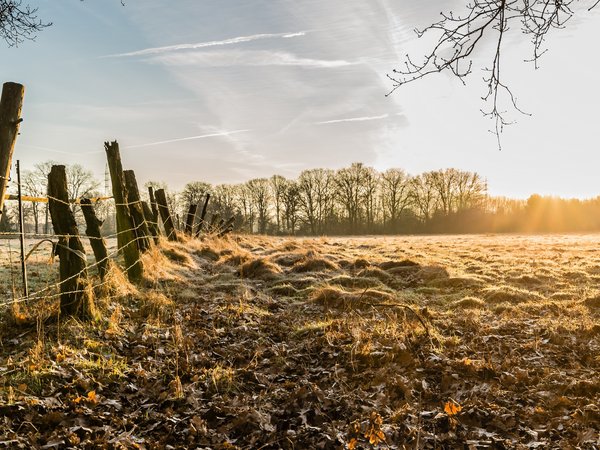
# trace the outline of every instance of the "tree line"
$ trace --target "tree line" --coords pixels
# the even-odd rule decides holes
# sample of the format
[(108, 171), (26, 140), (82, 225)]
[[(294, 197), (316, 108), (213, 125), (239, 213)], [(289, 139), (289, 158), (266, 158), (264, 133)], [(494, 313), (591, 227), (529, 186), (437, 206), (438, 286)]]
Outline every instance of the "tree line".
[[(402, 169), (393, 168), (380, 172), (361, 163), (353, 163), (348, 167), (337, 170), (319, 168), (302, 171), (297, 178), (291, 179), (278, 175), (267, 178), (255, 178), (243, 183), (214, 185), (201, 181), (190, 182), (179, 192), (169, 191), (166, 183), (149, 181), (146, 185), (166, 189), (169, 194), (167, 199), (175, 221), (182, 228), (190, 203), (202, 206), (209, 193), (208, 217), (234, 218), (237, 230), (250, 233), (289, 235), (368, 234), (526, 232), (600, 231), (600, 196), (590, 200), (564, 199), (531, 195), (527, 201), (489, 196), (486, 180), (477, 173), (449, 168), (410, 175)], [(77, 165), (66, 167), (70, 198), (100, 196), (99, 183), (90, 172)], [(25, 195), (45, 196), (47, 172), (53, 163), (47, 161), (24, 174), (23, 191)], [(32, 233), (48, 232), (44, 204), (26, 203), (25, 220)], [(104, 231), (114, 232), (114, 210), (109, 202), (98, 202), (98, 216), (105, 218)], [(14, 224), (0, 224), (3, 230), (14, 229)], [(9, 211), (4, 218), (17, 217)], [(79, 215), (78, 208), (72, 208)]]

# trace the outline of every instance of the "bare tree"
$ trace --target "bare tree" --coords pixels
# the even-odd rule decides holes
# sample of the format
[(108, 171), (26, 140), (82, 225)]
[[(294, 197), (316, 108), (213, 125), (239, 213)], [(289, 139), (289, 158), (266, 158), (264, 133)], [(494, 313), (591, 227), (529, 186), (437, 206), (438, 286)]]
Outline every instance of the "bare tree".
[(38, 8), (33, 8), (27, 4), (23, 4), (23, 0), (0, 0), (0, 37), (5, 41), (8, 46), (16, 46), (27, 40), (34, 40), (38, 32), (51, 25), (51, 23), (40, 20), (37, 15)]
[(283, 197), (285, 192), (287, 181), (283, 176), (277, 175), (273, 175), (269, 180), (272, 193), (272, 197), (274, 202), (277, 233), (281, 232), (281, 213)]
[(209, 183), (197, 181), (193, 182), (190, 182), (185, 185), (183, 190), (180, 194), (180, 197), (183, 208), (187, 211), (187, 210), (191, 204), (199, 204), (206, 193), (211, 191), (212, 187)]
[(399, 218), (403, 211), (409, 207), (412, 202), (410, 178), (402, 169), (392, 169), (387, 170), (380, 175), (380, 182), (381, 188), (380, 193), (382, 206), (384, 217), (384, 221), (388, 220), (393, 230), (396, 225)]
[(411, 178), (413, 200), (418, 213), (424, 223), (429, 222), (437, 208), (438, 202), (434, 186), (434, 177), (433, 172), (427, 172)]
[(493, 120), (494, 126), (492, 131), (497, 136), (500, 147), (499, 137), (503, 127), (511, 123), (506, 117), (500, 96), (504, 94), (504, 102), (523, 112), (517, 104), (516, 98), (502, 77), (502, 54), (508, 33), (521, 33), (531, 41), (532, 51), (530, 60), (537, 69), (540, 57), (546, 52), (545, 41), (550, 32), (554, 29), (564, 28), (566, 24), (575, 14), (578, 6), (589, 11), (599, 4), (600, 0), (589, 0), (586, 7), (581, 5), (587, 2), (580, 0), (474, 0), (467, 4), (464, 13), (442, 13), (440, 20), (416, 32), (418, 37), (434, 34), (436, 40), (430, 51), (422, 59), (416, 60), (407, 54), (402, 68), (396, 69), (388, 77), (394, 82), (391, 93), (401, 86), (436, 73), (448, 71), (465, 83), (465, 78), (472, 72), (473, 66), (472, 54), (485, 42), (492, 42), (493, 50), (488, 64), (482, 68), (486, 73), (484, 80), (487, 88), (482, 100), (491, 102), (488, 109), (482, 111)]
[(87, 197), (100, 186), (100, 182), (94, 178), (93, 173), (77, 163), (73, 165), (69, 165), (66, 170), (68, 194), (70, 199), (77, 199), (83, 197)]
[(253, 179), (247, 182), (246, 185), (257, 213), (258, 225), (258, 232), (262, 234), (266, 233), (269, 220), (269, 205), (271, 198), (269, 186), (269, 180), (265, 178), (259, 178), (257, 179)]
[(293, 235), (295, 233), (298, 220), (301, 202), (300, 189), (298, 183), (293, 180), (286, 180), (282, 197), (283, 218), (285, 223), (285, 228), (287, 232)]
[[(48, 175), (52, 166), (57, 163), (52, 161), (48, 161), (43, 163), (39, 163), (34, 166), (34, 170), (24, 172), (22, 183), (22, 186), (24, 194), (34, 197), (45, 197), (47, 193), (47, 183)], [(33, 201), (30, 205), (32, 215), (34, 223), (34, 231), (37, 235), (39, 233), (40, 215), (40, 203)], [(44, 232), (46, 235), (49, 231), (48, 211), (48, 204), (47, 201), (44, 205), (45, 215), (45, 223)]]
[(352, 163), (350, 167), (338, 170), (335, 177), (336, 189), (337, 197), (344, 211), (350, 227), (350, 231), (354, 233), (358, 231), (363, 217), (368, 219), (369, 211), (373, 209), (373, 200), (376, 187), (375, 182), (376, 177), (373, 169), (365, 166), (361, 163)]
[(325, 220), (333, 208), (334, 171), (327, 169), (309, 169), (301, 172), (297, 182), (300, 194), (301, 209), (304, 215), (304, 219), (308, 224), (313, 235), (324, 233)]

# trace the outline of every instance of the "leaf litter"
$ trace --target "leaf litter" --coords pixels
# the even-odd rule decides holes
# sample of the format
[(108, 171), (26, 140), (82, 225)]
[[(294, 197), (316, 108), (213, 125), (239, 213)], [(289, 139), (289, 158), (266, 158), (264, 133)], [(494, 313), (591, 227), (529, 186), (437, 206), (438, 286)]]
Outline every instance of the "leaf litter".
[[(179, 255), (172, 265), (161, 265), (161, 273), (139, 290), (127, 289), (104, 302), (104, 319), (93, 323), (38, 321), (37, 327), (4, 323), (2, 332), (0, 448), (231, 449), (495, 448), (568, 448), (597, 449), (600, 445), (600, 334), (597, 280), (572, 273), (596, 273), (600, 258), (575, 259), (582, 250), (597, 247), (598, 239), (582, 238), (570, 252), (573, 236), (520, 237), (510, 236), (292, 239), (236, 236), (170, 245), (167, 256)], [(541, 268), (556, 274), (540, 283), (535, 275), (519, 276)], [(564, 249), (558, 254), (550, 249), (557, 246)]]

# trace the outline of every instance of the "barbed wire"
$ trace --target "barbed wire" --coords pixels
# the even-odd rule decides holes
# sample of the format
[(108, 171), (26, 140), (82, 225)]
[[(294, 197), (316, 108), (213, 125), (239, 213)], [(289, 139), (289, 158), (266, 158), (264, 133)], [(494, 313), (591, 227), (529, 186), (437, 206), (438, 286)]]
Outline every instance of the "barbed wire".
[[(29, 301), (42, 300), (48, 300), (59, 297), (62, 295), (73, 294), (85, 292), (84, 290), (77, 290), (65, 292), (60, 292), (50, 295), (40, 295), (53, 289), (60, 289), (62, 285), (85, 274), (88, 270), (98, 266), (100, 264), (111, 259), (121, 251), (118, 247), (117, 249), (109, 253), (105, 258), (88, 265), (86, 257), (86, 266), (80, 271), (63, 280), (48, 286), (28, 296), (22, 296), (7, 302), (0, 303), (0, 306), (8, 306)], [(141, 256), (134, 262), (123, 270), (127, 272), (142, 261), (142, 254)], [(148, 238), (145, 236), (137, 236), (125, 245), (130, 245), (140, 240)], [(105, 280), (100, 283), (92, 285), (91, 288), (96, 288), (102, 286), (110, 280)]]
[[(18, 231), (4, 232), (0, 232), (0, 236), (13, 236), (18, 237), (22, 235), (25, 237), (34, 238), (45, 238), (62, 237), (68, 239), (74, 237), (86, 238), (92, 240), (99, 240), (114, 239), (123, 234), (139, 230), (143, 226), (143, 222), (134, 227), (129, 229), (120, 231), (115, 233), (104, 236), (99, 237), (83, 235), (56, 234), (34, 233), (21, 233)], [(156, 222), (152, 222), (150, 223), (156, 224)]]

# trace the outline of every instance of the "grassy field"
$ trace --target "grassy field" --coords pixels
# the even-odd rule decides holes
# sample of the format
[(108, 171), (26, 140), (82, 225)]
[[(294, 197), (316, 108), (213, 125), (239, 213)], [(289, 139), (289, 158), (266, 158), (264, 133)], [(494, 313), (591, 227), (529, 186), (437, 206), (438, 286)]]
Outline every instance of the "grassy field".
[(117, 271), (97, 302), (103, 318), (86, 324), (73, 320), (44, 320), (37, 305), (22, 305), (16, 313), (12, 307), (3, 311), (0, 401), (4, 420), (0, 429), (0, 440), (11, 448), (329, 448), (598, 448), (600, 444), (600, 235), (493, 235), (296, 239), (244, 236), (167, 244), (143, 257), (148, 278), (143, 286), (130, 286)]

